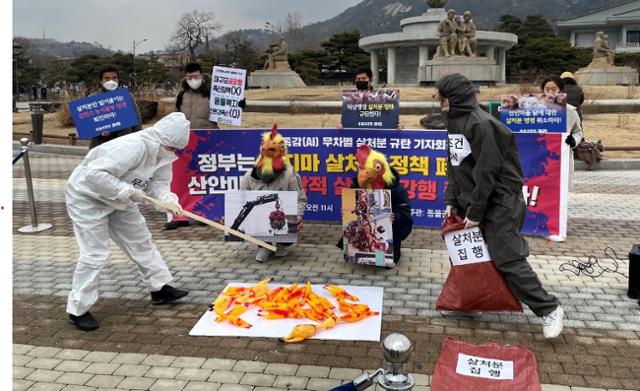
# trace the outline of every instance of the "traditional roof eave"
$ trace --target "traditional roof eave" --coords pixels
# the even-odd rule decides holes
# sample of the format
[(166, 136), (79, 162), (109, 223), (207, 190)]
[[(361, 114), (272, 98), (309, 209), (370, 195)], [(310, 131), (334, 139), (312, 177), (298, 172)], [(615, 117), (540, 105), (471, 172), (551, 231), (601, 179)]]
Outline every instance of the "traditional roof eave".
[[(579, 15), (570, 19), (566, 19), (562, 21), (557, 22), (557, 27), (570, 27), (585, 26), (585, 24), (594, 25), (603, 25), (610, 21), (616, 21), (622, 18), (627, 18), (624, 14), (634, 13), (640, 10), (640, 0), (630, 0), (612, 7), (607, 7), (584, 14)], [(602, 14), (596, 19), (590, 19), (587, 17), (598, 14)], [(604, 12), (610, 10), (612, 11), (607, 14), (603, 14)], [(637, 18), (637, 16), (633, 16), (630, 18)], [(630, 5), (635, 8), (629, 8)]]

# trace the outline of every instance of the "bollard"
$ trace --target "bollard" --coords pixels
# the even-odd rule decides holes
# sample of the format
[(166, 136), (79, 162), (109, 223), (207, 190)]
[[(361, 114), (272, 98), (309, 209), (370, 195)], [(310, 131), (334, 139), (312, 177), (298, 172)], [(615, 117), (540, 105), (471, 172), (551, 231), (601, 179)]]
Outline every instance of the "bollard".
[(393, 391), (408, 391), (412, 390), (415, 383), (414, 379), (409, 373), (405, 371), (404, 366), (410, 359), (413, 347), (409, 339), (404, 335), (397, 333), (393, 333), (386, 337), (382, 344), (384, 358), (390, 366), (389, 371), (381, 368), (370, 374), (365, 371), (363, 374), (351, 382), (332, 389), (329, 391), (363, 391), (373, 386), (377, 376), (377, 385), (384, 390)]
[(29, 158), (28, 147), (28, 139), (23, 137), (20, 141), (22, 146), (22, 151), (24, 154), (22, 158), (24, 163), (24, 167), (30, 211), (32, 224), (19, 228), (18, 231), (22, 233), (37, 233), (48, 229), (52, 227), (52, 225), (47, 223), (38, 223), (33, 188)]
[(42, 144), (43, 138), (43, 110), (41, 104), (31, 104), (32, 114), (31, 112), (32, 122), (32, 132), (33, 142), (36, 144)]
[(397, 333), (393, 333), (385, 338), (382, 345), (384, 358), (390, 366), (389, 370), (378, 377), (378, 385), (386, 390), (399, 391), (404, 391), (411, 390), (415, 383), (413, 378), (403, 367), (410, 359), (413, 347), (409, 339), (404, 335)]

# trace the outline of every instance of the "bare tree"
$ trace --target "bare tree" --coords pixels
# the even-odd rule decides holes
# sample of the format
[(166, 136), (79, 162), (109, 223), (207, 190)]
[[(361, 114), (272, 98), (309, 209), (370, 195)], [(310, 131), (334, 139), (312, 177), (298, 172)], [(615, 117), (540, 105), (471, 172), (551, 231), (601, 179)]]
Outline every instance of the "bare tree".
[(195, 61), (196, 57), (196, 48), (202, 44), (207, 42), (210, 36), (222, 28), (222, 24), (216, 21), (213, 12), (202, 12), (195, 10), (181, 16), (176, 25), (176, 29), (170, 39), (171, 46), (179, 51), (185, 50), (189, 51), (191, 61)]
[(287, 13), (282, 20), (272, 23), (267, 22), (266, 28), (275, 34), (284, 36), (288, 44), (290, 52), (294, 52), (312, 47), (317, 44), (304, 28), (304, 24), (302, 16), (299, 13), (295, 12), (293, 13)]

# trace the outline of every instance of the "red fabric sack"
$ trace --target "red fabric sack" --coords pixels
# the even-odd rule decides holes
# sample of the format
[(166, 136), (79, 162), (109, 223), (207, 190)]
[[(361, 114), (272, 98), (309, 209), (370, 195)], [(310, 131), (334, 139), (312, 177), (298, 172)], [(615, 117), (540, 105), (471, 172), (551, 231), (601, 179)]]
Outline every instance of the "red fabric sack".
[(470, 344), (447, 337), (443, 342), (439, 356), (436, 362), (431, 384), (431, 391), (478, 390), (507, 391), (540, 391), (541, 387), (534, 353), (525, 346), (515, 345), (502, 346), (494, 343), (490, 343), (479, 345)]
[[(513, 295), (501, 274), (490, 259), (481, 231), (478, 227), (471, 229), (464, 229), (464, 222), (458, 215), (454, 214), (444, 220), (442, 226), (442, 236), (447, 244), (452, 265), (446, 281), (436, 304), (436, 310), (450, 310), (470, 312), (477, 311), (513, 311), (522, 312), (523, 308), (519, 302)], [(452, 260), (450, 247), (455, 247), (456, 253)]]

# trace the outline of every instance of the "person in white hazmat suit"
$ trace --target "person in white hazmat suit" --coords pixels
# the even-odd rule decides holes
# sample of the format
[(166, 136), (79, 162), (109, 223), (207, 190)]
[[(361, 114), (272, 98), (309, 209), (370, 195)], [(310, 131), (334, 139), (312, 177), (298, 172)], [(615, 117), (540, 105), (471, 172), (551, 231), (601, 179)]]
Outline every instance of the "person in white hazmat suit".
[(71, 291), (68, 298), (67, 311), (70, 320), (79, 330), (88, 331), (98, 329), (98, 324), (89, 311), (98, 298), (97, 278), (100, 271), (109, 261), (109, 237), (113, 240), (127, 256), (136, 263), (146, 285), (150, 291), (153, 304), (164, 304), (185, 296), (189, 292), (171, 287), (168, 283), (172, 280), (171, 273), (151, 239), (151, 235), (137, 204), (143, 202), (145, 194), (174, 205), (178, 211), (182, 211), (176, 195), (170, 192), (170, 184), (172, 173), (172, 162), (177, 159), (175, 151), (183, 148), (188, 144), (190, 124), (183, 113), (171, 113), (159, 121), (152, 127), (116, 139), (92, 149), (70, 176), (66, 189), (66, 204), (80, 251), (80, 256), (74, 273)]

